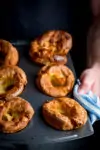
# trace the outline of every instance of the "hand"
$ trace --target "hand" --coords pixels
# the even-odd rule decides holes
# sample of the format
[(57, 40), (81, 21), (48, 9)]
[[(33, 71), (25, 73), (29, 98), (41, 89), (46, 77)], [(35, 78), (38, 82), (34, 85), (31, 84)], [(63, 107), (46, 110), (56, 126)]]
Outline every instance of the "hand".
[(83, 94), (91, 90), (93, 93), (100, 97), (100, 67), (92, 67), (94, 68), (87, 69), (82, 73), (80, 78), (81, 84), (79, 88), (79, 93), (82, 94)]

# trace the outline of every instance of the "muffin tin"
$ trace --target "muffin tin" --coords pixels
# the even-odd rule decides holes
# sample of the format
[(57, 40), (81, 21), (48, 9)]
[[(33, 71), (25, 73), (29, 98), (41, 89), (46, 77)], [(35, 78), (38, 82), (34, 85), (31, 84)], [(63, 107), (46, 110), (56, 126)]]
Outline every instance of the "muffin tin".
[[(5, 142), (21, 144), (25, 143), (26, 144), (30, 143), (35, 144), (42, 144), (68, 141), (78, 139), (92, 135), (94, 133), (93, 128), (91, 124), (89, 118), (87, 122), (82, 128), (70, 131), (61, 131), (54, 129), (48, 125), (47, 125), (42, 116), (41, 111), (41, 107), (44, 101), (53, 99), (53, 97), (50, 97), (40, 92), (37, 88), (36, 83), (35, 85), (35, 80), (37, 73), (41, 67), (41, 66), (34, 63), (30, 60), (29, 53), (29, 42), (21, 41), (22, 42), (18, 41), (16, 42), (12, 42), (13, 45), (16, 46), (19, 52), (19, 56), (20, 56), (18, 65), (24, 70), (27, 76), (28, 80), (28, 84), (27, 84), (25, 89), (21, 95), (20, 96), (30, 102), (35, 110), (35, 114), (32, 120), (26, 128), (19, 132), (11, 134), (8, 134), (0, 133), (0, 142)], [(67, 65), (73, 72), (76, 77), (75, 72), (73, 65), (73, 63), (71, 59), (70, 54), (68, 54), (68, 61)], [(72, 94), (68, 96), (72, 97)]]

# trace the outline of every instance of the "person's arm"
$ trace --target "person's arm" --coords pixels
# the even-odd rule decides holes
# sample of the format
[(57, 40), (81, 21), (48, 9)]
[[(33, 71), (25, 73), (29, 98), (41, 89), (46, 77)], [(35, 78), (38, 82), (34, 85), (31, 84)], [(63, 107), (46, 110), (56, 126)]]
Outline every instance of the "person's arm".
[(96, 17), (96, 21), (95, 19), (91, 27), (90, 28), (87, 39), (87, 67), (96, 67), (98, 65), (99, 67), (100, 63), (100, 17), (99, 15), (97, 19)]
[(89, 90), (93, 91), (96, 95), (100, 96), (100, 0), (91, 0), (91, 5), (93, 16), (93, 22), (89, 30), (87, 37), (87, 68), (81, 75), (80, 79), (82, 84), (80, 85), (79, 92), (81, 93), (85, 93), (89, 91)]
[(87, 63), (88, 67), (92, 67), (98, 64), (100, 64), (100, 0), (91, 0), (91, 8), (93, 16), (93, 22), (89, 30), (89, 31), (87, 39)]

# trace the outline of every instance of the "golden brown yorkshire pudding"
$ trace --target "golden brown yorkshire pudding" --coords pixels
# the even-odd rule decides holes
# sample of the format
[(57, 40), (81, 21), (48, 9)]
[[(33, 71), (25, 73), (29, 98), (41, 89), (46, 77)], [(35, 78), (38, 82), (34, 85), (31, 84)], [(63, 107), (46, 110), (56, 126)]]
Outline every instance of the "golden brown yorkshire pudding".
[(27, 78), (25, 73), (22, 69), (17, 66), (4, 66), (0, 68), (0, 99), (2, 98), (6, 99), (9, 99), (16, 96), (20, 95), (23, 90), (24, 90), (25, 86), (27, 83)]
[(48, 95), (50, 96), (57, 97), (61, 97), (65, 96), (70, 93), (73, 87), (75, 79), (73, 73), (67, 66), (63, 65), (58, 65), (53, 64), (49, 65), (42, 67), (38, 74), (37, 80), (36, 80), (38, 88), (43, 92)]
[(58, 64), (56, 63), (61, 64), (66, 64), (67, 60), (66, 56), (70, 49), (71, 49), (72, 45), (72, 39), (71, 35), (67, 32), (60, 30), (51, 30), (53, 31), (49, 31), (45, 33), (39, 37), (35, 40), (31, 42), (31, 46), (30, 49), (29, 54), (31, 58), (34, 62), (39, 63), (45, 65), (52, 63), (52, 62)]
[(29, 122), (32, 118), (34, 114), (34, 110), (31, 105), (30, 103), (23, 99), (19, 97), (14, 97), (16, 98), (13, 98), (9, 101), (0, 101), (0, 131), (4, 132), (5, 133), (13, 133), (19, 131), (23, 129), (27, 126)]
[(73, 99), (64, 97), (62, 98), (58, 98), (44, 103), (43, 106), (43, 116), (45, 120), (48, 124), (56, 129), (63, 130), (71, 130), (82, 127), (86, 122), (87, 120), (87, 113), (85, 109), (77, 102)]
[(5, 40), (0, 39), (0, 66), (7, 65), (16, 65), (17, 64), (19, 59), (19, 55), (17, 49), (9, 42)]

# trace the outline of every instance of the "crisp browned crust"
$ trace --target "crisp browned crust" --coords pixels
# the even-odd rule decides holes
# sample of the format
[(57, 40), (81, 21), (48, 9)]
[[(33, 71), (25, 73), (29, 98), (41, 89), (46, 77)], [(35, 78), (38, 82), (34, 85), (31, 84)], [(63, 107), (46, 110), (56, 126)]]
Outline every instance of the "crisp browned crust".
[(87, 113), (85, 109), (77, 102), (73, 99), (64, 97), (62, 98), (58, 98), (44, 103), (42, 108), (43, 108), (42, 110), (43, 116), (46, 122), (51, 126), (57, 129), (62, 130), (71, 130), (82, 127), (86, 122), (87, 120)]
[(4, 66), (0, 68), (0, 99), (4, 98), (5, 99), (7, 100), (13, 97), (20, 95), (24, 89), (27, 83), (27, 78), (25, 73), (22, 69), (17, 66)]
[(14, 97), (16, 98), (13, 98), (9, 101), (0, 101), (0, 131), (4, 132), (5, 133), (13, 133), (19, 131), (23, 129), (27, 126), (29, 122), (32, 118), (34, 114), (34, 110), (31, 105), (30, 103), (23, 99), (19, 97)]
[(75, 79), (73, 73), (67, 66), (63, 65), (58, 65), (53, 64), (49, 65), (42, 67), (38, 74), (36, 81), (38, 87), (41, 91), (50, 96), (57, 97), (61, 97), (65, 96), (71, 92), (74, 84)]
[(51, 30), (53, 31), (49, 31), (45, 33), (33, 41), (32, 40), (30, 49), (29, 54), (31, 58), (34, 62), (39, 63), (45, 65), (52, 63), (61, 64), (66, 64), (67, 60), (66, 56), (70, 49), (71, 49), (72, 45), (72, 38), (70, 34), (64, 31), (58, 30)]
[(0, 39), (0, 64), (1, 66), (6, 65), (6, 66), (9, 65), (16, 65), (18, 63), (19, 59), (19, 55), (17, 49), (9, 42), (5, 40)]

